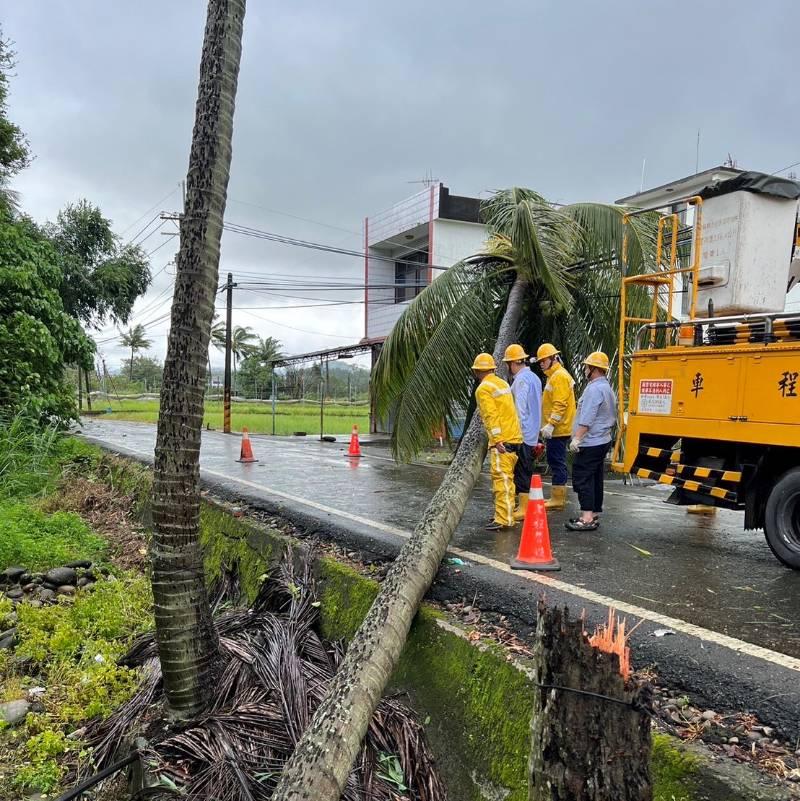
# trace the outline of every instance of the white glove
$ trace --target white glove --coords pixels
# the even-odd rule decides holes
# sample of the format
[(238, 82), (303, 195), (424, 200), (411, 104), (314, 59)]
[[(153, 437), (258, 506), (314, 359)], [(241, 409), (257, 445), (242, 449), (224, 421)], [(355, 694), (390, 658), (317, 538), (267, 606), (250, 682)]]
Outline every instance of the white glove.
[(546, 440), (550, 439), (553, 435), (554, 431), (554, 425), (547, 423), (540, 431), (541, 439)]
[(573, 453), (577, 453), (579, 451), (580, 447), (581, 440), (577, 438), (573, 438), (569, 444), (569, 451)]

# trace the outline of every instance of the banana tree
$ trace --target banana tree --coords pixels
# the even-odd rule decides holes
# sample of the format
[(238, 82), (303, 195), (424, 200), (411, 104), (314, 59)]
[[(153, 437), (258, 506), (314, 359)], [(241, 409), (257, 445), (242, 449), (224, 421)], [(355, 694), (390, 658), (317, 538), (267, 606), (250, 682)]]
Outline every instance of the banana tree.
[[(483, 254), (449, 269), (406, 308), (385, 344), (377, 366), (374, 384), (380, 410), (396, 412), (393, 446), (398, 455), (408, 457), (430, 440), (432, 428), (468, 403), (472, 388), (470, 366), (477, 351), (493, 351), (496, 361), (530, 322), (525, 316), (541, 314), (541, 303), (548, 303), (554, 316), (571, 314), (579, 264), (617, 264), (621, 246), (622, 209), (604, 206), (580, 206), (557, 209), (532, 190), (513, 189), (497, 193), (483, 208), (493, 234)], [(473, 416), (452, 462), (425, 513), (389, 571), (372, 606), (354, 638), (327, 695), (289, 760), (273, 797), (274, 801), (338, 801), (374, 709), (399, 659), (414, 615), (433, 579), (477, 479), (486, 451), (486, 437), (477, 414)], [(644, 268), (648, 259), (648, 245), (642, 225), (642, 239), (628, 248), (635, 268)]]

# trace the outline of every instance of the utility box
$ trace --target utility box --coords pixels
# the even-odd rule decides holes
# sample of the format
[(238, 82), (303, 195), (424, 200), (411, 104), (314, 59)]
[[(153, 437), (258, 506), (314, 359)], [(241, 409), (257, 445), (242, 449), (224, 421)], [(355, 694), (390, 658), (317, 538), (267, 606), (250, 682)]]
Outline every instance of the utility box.
[[(789, 285), (800, 184), (760, 173), (747, 172), (702, 190), (701, 258), (698, 279), (697, 316), (705, 316), (711, 300), (715, 316), (783, 311)], [(698, 233), (695, 229), (693, 244), (693, 258)]]

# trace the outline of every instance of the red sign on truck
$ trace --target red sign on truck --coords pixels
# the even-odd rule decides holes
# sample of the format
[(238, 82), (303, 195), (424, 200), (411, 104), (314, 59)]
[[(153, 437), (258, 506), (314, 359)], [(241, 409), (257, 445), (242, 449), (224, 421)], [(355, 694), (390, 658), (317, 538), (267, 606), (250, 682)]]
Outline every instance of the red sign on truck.
[(673, 381), (669, 379), (645, 379), (640, 381), (638, 405), (638, 413), (643, 414), (669, 415), (671, 411), (673, 388)]

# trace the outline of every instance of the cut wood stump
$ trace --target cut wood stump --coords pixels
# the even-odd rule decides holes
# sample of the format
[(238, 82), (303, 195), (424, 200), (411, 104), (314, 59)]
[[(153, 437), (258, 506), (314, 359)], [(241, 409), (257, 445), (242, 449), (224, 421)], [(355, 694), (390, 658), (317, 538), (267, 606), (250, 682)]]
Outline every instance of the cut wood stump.
[(534, 657), (535, 688), (532, 724), (529, 801), (651, 801), (650, 757), (651, 751), (650, 685), (623, 680), (617, 655), (603, 652), (589, 643), (582, 620), (570, 620), (567, 609), (548, 608), (540, 601)]

